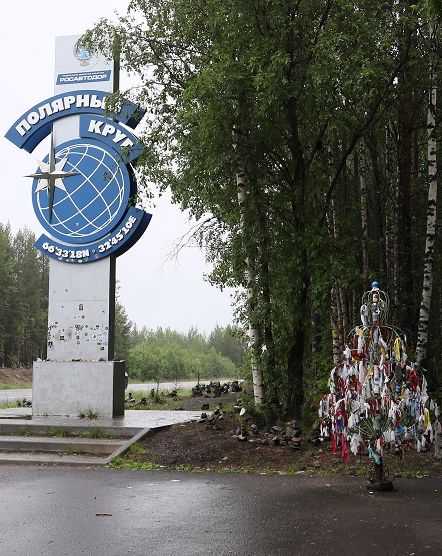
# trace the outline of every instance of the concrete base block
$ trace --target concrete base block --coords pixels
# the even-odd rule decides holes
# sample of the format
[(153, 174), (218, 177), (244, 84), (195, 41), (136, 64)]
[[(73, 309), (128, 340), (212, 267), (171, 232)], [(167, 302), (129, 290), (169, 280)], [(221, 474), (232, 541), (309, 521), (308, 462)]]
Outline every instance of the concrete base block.
[(125, 367), (124, 361), (92, 361), (88, 362), (48, 361), (34, 362), (33, 369), (32, 408), (32, 416), (54, 415), (78, 416), (82, 414), (93, 414), (99, 417), (114, 417), (124, 415)]

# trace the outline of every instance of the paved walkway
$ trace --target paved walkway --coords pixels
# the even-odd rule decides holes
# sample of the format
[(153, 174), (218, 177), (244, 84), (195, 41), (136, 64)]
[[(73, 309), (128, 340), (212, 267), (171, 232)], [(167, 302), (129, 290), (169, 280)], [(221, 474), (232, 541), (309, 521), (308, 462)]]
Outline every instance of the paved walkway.
[(27, 428), (47, 426), (54, 427), (64, 427), (68, 426), (80, 428), (100, 427), (106, 430), (110, 428), (123, 430), (128, 429), (137, 431), (147, 428), (155, 428), (199, 419), (201, 415), (201, 411), (177, 411), (155, 410), (126, 410), (123, 417), (109, 418), (103, 417), (95, 419), (91, 419), (74, 417), (52, 416), (44, 417), (40, 416), (32, 418), (32, 408), (11, 408), (0, 410), (0, 425), (3, 423), (26, 426)]

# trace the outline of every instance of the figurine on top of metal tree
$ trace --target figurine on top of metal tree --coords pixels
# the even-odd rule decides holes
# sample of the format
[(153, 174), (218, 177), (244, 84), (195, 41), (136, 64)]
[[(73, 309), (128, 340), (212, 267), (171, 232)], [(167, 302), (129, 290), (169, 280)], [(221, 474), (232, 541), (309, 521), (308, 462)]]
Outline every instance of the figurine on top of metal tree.
[[(406, 350), (406, 337), (400, 330), (386, 322), (389, 306), (389, 296), (380, 289), (378, 282), (372, 282), (372, 289), (363, 295), (361, 310), (361, 325), (354, 328), (349, 335), (342, 362), (331, 371), (329, 382), (330, 393), (323, 396), (319, 408), (321, 434), (322, 438), (331, 438), (333, 452), (337, 453), (339, 447), (345, 461), (350, 451), (355, 455), (365, 450), (375, 463), (367, 486), (386, 490), (393, 487), (383, 466), (382, 454), (385, 447), (392, 447), (396, 455), (402, 456), (403, 444), (412, 445), (419, 451), (427, 449), (433, 438), (442, 432), (438, 419), (439, 409), (436, 403), (429, 398), (423, 369), (408, 361)], [(437, 422), (433, 431), (430, 411)]]

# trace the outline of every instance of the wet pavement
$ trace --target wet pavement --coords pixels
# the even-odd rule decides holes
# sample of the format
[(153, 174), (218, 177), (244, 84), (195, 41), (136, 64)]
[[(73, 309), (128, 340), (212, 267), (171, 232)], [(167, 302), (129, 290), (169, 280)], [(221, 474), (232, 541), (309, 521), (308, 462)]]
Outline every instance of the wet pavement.
[(1, 466), (0, 471), (0, 555), (84, 555), (216, 556), (231, 555), (245, 556), (342, 555), (414, 555), (442, 554), (442, 480), (397, 480), (395, 492), (369, 494), (360, 478), (295, 476), (148, 472), (95, 469)]
[(32, 400), (32, 389), (8, 389), (6, 390), (0, 390), (0, 402), (13, 401), (19, 399), (23, 399)]
[(124, 416), (118, 417), (99, 417), (92, 419), (76, 417), (52, 416), (34, 416), (31, 420), (32, 408), (10, 408), (8, 409), (0, 409), (0, 423), (7, 421), (8, 426), (14, 424), (26, 426), (29, 430), (33, 427), (40, 428), (45, 426), (52, 427), (70, 427), (83, 428), (98, 427), (104, 430), (113, 429), (130, 429), (134, 434), (139, 430), (146, 428), (156, 428), (200, 419), (201, 411), (161, 410), (125, 410)]

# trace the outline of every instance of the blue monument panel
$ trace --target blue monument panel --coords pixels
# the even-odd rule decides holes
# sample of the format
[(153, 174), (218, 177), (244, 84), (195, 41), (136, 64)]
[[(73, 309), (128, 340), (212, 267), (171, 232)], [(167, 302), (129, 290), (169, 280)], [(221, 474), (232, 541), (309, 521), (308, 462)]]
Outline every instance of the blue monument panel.
[(105, 107), (106, 93), (99, 91), (77, 91), (57, 95), (38, 104), (21, 116), (7, 132), (6, 137), (18, 147), (31, 152), (52, 130), (52, 125), (57, 119), (75, 115), (79, 116), (79, 136), (54, 148), (52, 139), (50, 153), (41, 161), (32, 177), (32, 201), (36, 216), (48, 235), (42, 235), (35, 244), (36, 248), (54, 259), (70, 263), (92, 262), (104, 257), (121, 255), (142, 236), (152, 216), (131, 205), (136, 194), (136, 184), (132, 166), (142, 151), (142, 145), (127, 126), (135, 127), (144, 113), (143, 109), (129, 101), (124, 102), (120, 113), (107, 114)]

